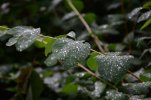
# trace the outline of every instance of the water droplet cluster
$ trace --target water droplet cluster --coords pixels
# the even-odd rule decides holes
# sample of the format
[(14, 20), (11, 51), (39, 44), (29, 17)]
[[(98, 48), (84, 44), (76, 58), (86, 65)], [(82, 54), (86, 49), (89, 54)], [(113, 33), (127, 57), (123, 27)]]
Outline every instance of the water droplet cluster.
[(38, 34), (40, 34), (40, 28), (35, 29), (30, 27), (22, 26), (19, 26), (12, 28), (7, 31), (6, 30), (6, 34), (14, 35), (13, 36), (13, 37), (9, 39), (7, 43), (6, 44), (7, 46), (11, 46), (15, 44), (16, 48), (18, 51), (22, 51), (29, 47), (31, 44), (32, 46), (32, 44), (36, 39)]
[(109, 81), (117, 83), (115, 82), (117, 82), (126, 74), (127, 70), (131, 67), (130, 65), (130, 61), (133, 57), (130, 55), (120, 55), (120, 53), (118, 52), (114, 52), (116, 53), (108, 53), (104, 55), (98, 55), (97, 58), (97, 62), (99, 66), (98, 69), (98, 73), (99, 71), (100, 76)]
[(127, 83), (123, 84), (122, 88), (121, 86), (121, 91), (123, 91), (128, 94), (132, 94), (137, 95), (149, 93), (149, 87), (151, 87), (151, 82), (145, 82), (141, 83)]
[(119, 92), (115, 90), (110, 90), (106, 92), (106, 94), (105, 98), (108, 100), (128, 100), (128, 97), (124, 94), (121, 92)]
[(77, 63), (78, 62), (84, 61), (86, 59), (90, 52), (90, 44), (86, 43), (81, 42), (83, 41), (75, 41), (71, 39), (65, 38), (61, 38), (57, 40), (54, 44), (52, 48), (52, 54), (48, 56), (48, 57), (45, 61), (45, 62), (47, 66), (51, 66), (57, 63), (57, 61), (59, 61), (63, 62), (63, 66), (66, 68), (74, 67)]

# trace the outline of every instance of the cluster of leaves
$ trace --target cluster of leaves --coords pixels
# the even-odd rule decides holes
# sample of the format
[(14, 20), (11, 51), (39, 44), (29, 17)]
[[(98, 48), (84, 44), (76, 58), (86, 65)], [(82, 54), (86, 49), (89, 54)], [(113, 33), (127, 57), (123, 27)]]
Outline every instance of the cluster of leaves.
[[(17, 78), (17, 88), (14, 88), (14, 85), (4, 91), (9, 91), (9, 93), (13, 93), (12, 99), (17, 99), (21, 100), (28, 99), (36, 100), (41, 99), (63, 99), (67, 100), (76, 99), (81, 99), (88, 100), (92, 99), (97, 100), (97, 99), (108, 100), (134, 100), (139, 99), (148, 100), (151, 98), (150, 91), (151, 84), (150, 59), (150, 43), (151, 45), (150, 36), (150, 30), (141, 31), (140, 32), (136, 25), (136, 30), (127, 30), (127, 35), (121, 35), (121, 31), (119, 27), (125, 24), (125, 19), (131, 23), (140, 22), (147, 20), (143, 26), (142, 24), (141, 29), (147, 29), (150, 24), (150, 18), (151, 14), (149, 9), (151, 2), (146, 2), (143, 7), (136, 8), (132, 12), (128, 14), (128, 18), (122, 15), (116, 14), (108, 15), (107, 19), (107, 24), (99, 25), (95, 21), (96, 15), (92, 13), (87, 13), (83, 16), (89, 25), (91, 25), (95, 35), (96, 35), (103, 40), (103, 47), (108, 48), (110, 52), (103, 53), (95, 51), (92, 48), (96, 49), (95, 43), (94, 45), (89, 38), (90, 36), (84, 31), (80, 29), (79, 33), (84, 33), (81, 35), (77, 34), (79, 38), (75, 38), (75, 33), (70, 32), (66, 35), (62, 35), (54, 37), (46, 36), (41, 34), (40, 28), (36, 28), (24, 26), (19, 26), (11, 28), (8, 28), (4, 26), (0, 26), (0, 39), (5, 41), (9, 38), (8, 43), (7, 41), (6, 46), (11, 46), (15, 45), (16, 49), (20, 52), (26, 49), (29, 50), (29, 47), (35, 46), (39, 48), (44, 49), (44, 53), (47, 57), (44, 62), (48, 67), (43, 69), (43, 63), (41, 61), (34, 61), (32, 65), (27, 63), (22, 68), (18, 68), (23, 65), (6, 65), (0, 67), (0, 78), (3, 80), (7, 80), (13, 82)], [(71, 23), (78, 21), (75, 17), (73, 11), (64, 16), (62, 22), (66, 24), (70, 24), (69, 26), (63, 25), (65, 31), (73, 27)], [(82, 0), (77, 0), (72, 2), (78, 10), (78, 11), (82, 11), (84, 7)], [(119, 6), (115, 3), (114, 3), (108, 7), (109, 10), (113, 9)], [(52, 2), (55, 4), (48, 9), (50, 10), (61, 2), (61, 0), (57, 2)], [(88, 66), (83, 68), (87, 70), (86, 72), (77, 67), (84, 66)], [(121, 40), (114, 39), (114, 37), (122, 36)], [(144, 9), (148, 9), (145, 13), (141, 13)], [(113, 40), (113, 42), (109, 42), (110, 36)], [(82, 39), (90, 41), (91, 45), (87, 42)], [(76, 27), (80, 23), (75, 23), (74, 23)], [(128, 55), (126, 51), (130, 51)], [(117, 6), (114, 8), (112, 5)], [(91, 69), (94, 73), (90, 72)], [(20, 69), (20, 72), (16, 70)], [(92, 76), (88, 74), (94, 74)], [(137, 19), (132, 19), (137, 17)], [(126, 54), (121, 52), (126, 52)], [(140, 33), (144, 33), (143, 35)], [(134, 72), (128, 71), (130, 70)]]

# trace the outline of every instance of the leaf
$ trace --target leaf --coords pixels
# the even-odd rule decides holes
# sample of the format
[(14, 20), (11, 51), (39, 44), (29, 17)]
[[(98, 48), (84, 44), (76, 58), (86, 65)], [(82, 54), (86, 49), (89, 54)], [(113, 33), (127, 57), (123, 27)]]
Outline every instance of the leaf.
[(96, 81), (94, 85), (95, 85), (95, 87), (94, 91), (91, 92), (91, 95), (96, 98), (100, 97), (101, 95), (104, 91), (106, 87), (106, 84), (102, 83), (103, 82)]
[(128, 18), (131, 19), (138, 13), (141, 12), (139, 11), (143, 9), (143, 7), (138, 7), (134, 9), (128, 14)]
[(108, 100), (128, 100), (128, 96), (127, 98), (126, 94), (124, 94), (121, 92), (119, 92), (115, 90), (108, 90), (106, 93), (105, 99), (106, 98)]
[(57, 39), (51, 38), (46, 38), (43, 40), (47, 42), (47, 44), (45, 46), (45, 56), (47, 56), (50, 52), (51, 54), (53, 44), (56, 40)]
[(88, 24), (92, 24), (95, 20), (96, 19), (96, 15), (93, 13), (87, 13), (84, 17), (84, 18)]
[(39, 100), (39, 98), (42, 92), (43, 88), (43, 82), (39, 75), (36, 71), (32, 71), (31, 75), (30, 80), (31, 87), (32, 95), (33, 100)]
[(144, 2), (146, 3), (142, 6), (145, 8), (149, 8), (151, 5), (151, 1), (147, 1), (149, 2)]
[(22, 26), (18, 26), (10, 29), (5, 33), (13, 35), (13, 37), (9, 39), (9, 40), (6, 44), (7, 46), (11, 46), (15, 44), (16, 48), (18, 51), (22, 51), (29, 47), (31, 44), (32, 46), (32, 44), (36, 39), (38, 35), (40, 32), (40, 28), (35, 29), (30, 27)]
[(62, 92), (69, 94), (70, 93), (76, 93), (78, 90), (78, 85), (70, 83), (63, 86), (65, 87), (62, 88)]
[(98, 66), (97, 63), (96, 58), (97, 54), (98, 56), (99, 54), (95, 52), (92, 52), (90, 55), (90, 56), (87, 61), (87, 64), (90, 69), (94, 71), (96, 71)]
[(140, 79), (145, 82), (150, 81), (151, 81), (151, 73), (149, 73), (145, 72), (140, 75)]
[(90, 52), (90, 44), (86, 43), (83, 43), (83, 41), (75, 41), (71, 39), (65, 38), (61, 38), (57, 40), (56, 41), (53, 45), (52, 48), (52, 54), (48, 56), (49, 57), (45, 60), (45, 64), (48, 66), (52, 66), (56, 64), (58, 60), (59, 61), (61, 61), (62, 62), (64, 67), (67, 68), (73, 67), (76, 66), (77, 63), (80, 62), (84, 61), (86, 59)]
[(151, 24), (151, 18), (147, 20), (140, 29), (142, 30), (147, 27)]
[(138, 95), (145, 94), (149, 93), (149, 87), (151, 87), (151, 82), (145, 82), (141, 83), (127, 83), (123, 84), (123, 86), (119, 89), (125, 93), (129, 94)]
[(0, 26), (0, 37), (4, 36), (6, 33), (5, 31), (9, 29), (5, 26)]
[(140, 23), (138, 22), (144, 21), (150, 18), (151, 18), (151, 10), (148, 11), (144, 13), (138, 18), (137, 22)]
[(129, 68), (131, 67), (130, 64), (130, 60), (134, 57), (130, 55), (120, 55), (120, 53), (118, 52), (114, 52), (112, 53), (108, 53), (104, 55), (101, 55), (97, 56), (98, 70), (98, 71), (102, 78), (104, 78), (106, 80), (116, 83), (120, 81), (126, 73)]

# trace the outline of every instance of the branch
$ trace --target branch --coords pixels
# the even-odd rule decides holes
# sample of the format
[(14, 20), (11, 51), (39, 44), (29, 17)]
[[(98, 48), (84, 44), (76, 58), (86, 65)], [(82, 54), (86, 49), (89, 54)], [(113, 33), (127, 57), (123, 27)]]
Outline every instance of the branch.
[(90, 35), (94, 40), (94, 41), (96, 44), (99, 50), (103, 53), (106, 52), (104, 50), (101, 46), (102, 43), (101, 42), (97, 36), (95, 35), (94, 35), (92, 30), (85, 20), (76, 8), (71, 1), (72, 0), (67, 0), (68, 5), (69, 5), (74, 12), (79, 18), (83, 24)]
[(95, 77), (103, 82), (113, 88), (117, 90), (118, 90), (115, 86), (103, 79), (98, 76), (93, 72), (81, 64), (79, 63), (78, 62), (77, 66), (83, 69), (91, 75)]

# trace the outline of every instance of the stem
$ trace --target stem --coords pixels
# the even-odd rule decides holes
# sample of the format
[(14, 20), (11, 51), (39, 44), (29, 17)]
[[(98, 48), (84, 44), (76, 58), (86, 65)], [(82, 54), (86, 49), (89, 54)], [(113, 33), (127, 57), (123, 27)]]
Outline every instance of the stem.
[(83, 69), (91, 75), (95, 77), (103, 82), (113, 88), (117, 90), (118, 90), (115, 86), (103, 79), (98, 76), (93, 72), (81, 64), (79, 63), (78, 62), (77, 66)]
[(94, 40), (94, 41), (96, 44), (99, 50), (103, 53), (106, 52), (104, 50), (101, 46), (101, 42), (97, 36), (95, 35), (94, 35), (92, 30), (85, 20), (76, 8), (71, 1), (72, 0), (67, 0), (67, 2), (68, 4), (75, 13), (79, 18), (85, 27), (89, 34)]
[(130, 70), (126, 71), (134, 77), (141, 82), (144, 82), (142, 80), (135, 75), (134, 75)]

